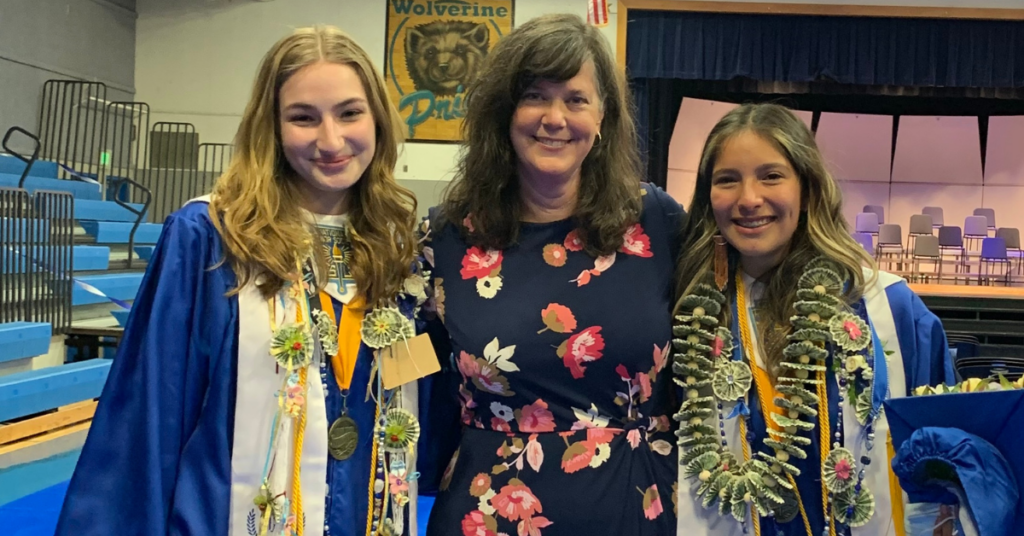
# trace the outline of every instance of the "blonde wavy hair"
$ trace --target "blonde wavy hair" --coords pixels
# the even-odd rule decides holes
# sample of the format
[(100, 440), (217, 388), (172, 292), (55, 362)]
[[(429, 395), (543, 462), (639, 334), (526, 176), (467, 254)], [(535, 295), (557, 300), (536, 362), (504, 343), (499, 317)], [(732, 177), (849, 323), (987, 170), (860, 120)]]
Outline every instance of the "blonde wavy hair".
[(297, 264), (312, 248), (319, 274), (328, 274), (328, 260), (308, 219), (302, 212), (297, 184), (300, 179), (281, 151), (279, 92), (285, 82), (303, 67), (323, 61), (351, 66), (361, 80), (375, 124), (376, 146), (374, 157), (361, 178), (351, 187), (349, 215), (352, 255), (349, 267), (365, 304), (371, 308), (392, 298), (410, 274), (415, 254), (416, 201), (412, 192), (398, 184), (393, 175), (399, 145), (403, 140), (400, 116), (388, 99), (384, 83), (365, 51), (347, 35), (333, 27), (300, 28), (277, 42), (263, 57), (235, 139), (235, 151), (228, 168), (214, 186), (209, 212), (225, 244), (227, 255), (238, 277), (238, 286), (233, 292), (254, 281), (267, 298), (281, 289), (285, 281), (296, 277)]
[[(768, 370), (774, 377), (789, 330), (789, 318), (794, 314), (793, 305), (797, 289), (793, 279), (814, 257), (823, 256), (835, 262), (844, 272), (850, 283), (845, 291), (848, 304), (860, 299), (864, 290), (877, 276), (877, 264), (853, 238), (842, 214), (842, 193), (836, 181), (827, 170), (812, 133), (805, 123), (785, 107), (773, 104), (747, 104), (734, 109), (723, 117), (709, 134), (701, 155), (694, 194), (688, 212), (689, 216), (684, 233), (685, 239), (678, 268), (677, 292), (680, 299), (691, 292), (696, 284), (702, 281), (713, 268), (714, 235), (719, 233), (710, 202), (713, 170), (722, 148), (730, 139), (743, 132), (753, 132), (772, 145), (783, 155), (799, 177), (803, 208), (787, 254), (777, 266), (758, 279), (767, 285), (758, 310), (759, 331)], [(735, 274), (738, 267), (739, 253), (729, 244), (729, 280), (726, 295), (733, 295)], [(863, 267), (870, 269), (870, 276), (865, 278)]]

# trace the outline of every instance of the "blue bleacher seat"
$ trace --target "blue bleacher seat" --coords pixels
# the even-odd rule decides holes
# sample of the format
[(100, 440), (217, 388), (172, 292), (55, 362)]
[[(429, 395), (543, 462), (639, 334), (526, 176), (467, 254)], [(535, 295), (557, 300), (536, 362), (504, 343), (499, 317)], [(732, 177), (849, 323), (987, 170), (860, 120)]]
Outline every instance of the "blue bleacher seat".
[(30, 227), (34, 233), (33, 237), (34, 241), (39, 241), (41, 238), (49, 235), (50, 229), (48, 220), (38, 219), (16, 218), (0, 218), (0, 235), (5, 239), (13, 238), (18, 241), (25, 241), (27, 232)]
[[(91, 275), (75, 277), (80, 281), (91, 285), (111, 298), (122, 300), (134, 300), (143, 279), (144, 272), (132, 272), (128, 273)], [(72, 291), (72, 306), (88, 305), (107, 302), (104, 298), (94, 295), (75, 285)]]
[[(138, 216), (132, 212), (112, 201), (85, 200), (76, 198), (74, 202), (74, 212), (76, 220), (83, 220), (129, 222), (135, 222)], [(144, 206), (140, 204), (129, 204), (137, 210), (141, 210)], [(148, 218), (148, 214), (144, 214), (143, 219), (144, 223)]]
[(23, 372), (0, 377), (0, 422), (27, 416), (90, 399), (98, 397), (101, 393), (109, 372), (111, 361), (107, 359), (92, 359), (85, 361)]
[(138, 246), (134, 248), (136, 253), (138, 254), (139, 258), (147, 262), (151, 259), (155, 246)]
[[(73, 270), (78, 271), (85, 271), (106, 270), (109, 266), (110, 248), (99, 246), (73, 246), (72, 253)], [(26, 265), (26, 260), (22, 254), (16, 253), (17, 258), (9, 263), (7, 257), (15, 252), (20, 252), (20, 249), (0, 249), (0, 273), (23, 273)], [(46, 269), (48, 261), (55, 261), (46, 258), (41, 246), (32, 248), (35, 252), (31, 257), (38, 269)]]
[[(64, 191), (72, 193), (76, 200), (101, 200), (101, 191), (96, 185), (80, 181), (30, 176), (25, 179), (24, 189), (31, 194), (38, 190), (59, 191)], [(17, 188), (21, 175), (0, 173), (0, 188)]]
[[(123, 222), (91, 221), (80, 221), (79, 223), (87, 234), (94, 237), (96, 242), (102, 244), (127, 244), (129, 239), (133, 223)], [(135, 244), (155, 244), (162, 230), (162, 224), (143, 223), (139, 227), (135, 237)]]
[(27, 322), (0, 323), (0, 362), (10, 361), (48, 354), (52, 330), (51, 325), (47, 323)]
[[(72, 251), (73, 271), (88, 271), (105, 270), (109, 268), (110, 248), (103, 246), (73, 246)], [(0, 249), (0, 273), (24, 273), (26, 262), (25, 257), (18, 253), (17, 259), (9, 263), (6, 257), (12, 253), (11, 249)], [(36, 252), (31, 258), (36, 261), (38, 269), (45, 269), (45, 259), (40, 247), (36, 247)]]
[[(58, 166), (56, 162), (41, 160), (37, 160), (30, 170), (30, 175), (41, 177), (58, 178)], [(17, 157), (6, 155), (0, 155), (0, 173), (6, 173), (15, 174), (20, 176), (23, 172), (25, 167), (25, 163)]]
[(109, 268), (110, 248), (103, 246), (73, 246), (73, 265), (74, 271), (90, 271), (105, 270)]

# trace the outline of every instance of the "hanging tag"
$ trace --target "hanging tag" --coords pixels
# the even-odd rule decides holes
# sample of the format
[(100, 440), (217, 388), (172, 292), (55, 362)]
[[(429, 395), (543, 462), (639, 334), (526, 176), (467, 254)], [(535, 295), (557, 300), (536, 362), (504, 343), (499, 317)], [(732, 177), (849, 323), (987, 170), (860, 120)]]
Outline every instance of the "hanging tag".
[(389, 347), (380, 350), (380, 371), (384, 388), (389, 390), (440, 371), (440, 365), (432, 344), (427, 334), (422, 334), (407, 340), (399, 340)]
[(713, 267), (715, 282), (718, 290), (722, 291), (725, 287), (728, 281), (728, 252), (727, 243), (722, 235), (718, 234), (713, 236), (714, 242), (714, 254)]

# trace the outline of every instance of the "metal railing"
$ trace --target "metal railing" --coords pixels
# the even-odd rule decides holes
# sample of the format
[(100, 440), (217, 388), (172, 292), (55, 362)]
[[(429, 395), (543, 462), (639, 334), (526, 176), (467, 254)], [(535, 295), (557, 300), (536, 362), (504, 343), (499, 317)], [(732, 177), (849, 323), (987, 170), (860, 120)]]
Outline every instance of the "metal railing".
[[(15, 126), (10, 128), (5, 134), (2, 141), (2, 148), (9, 154), (17, 158), (25, 163), (25, 167), (18, 183), (18, 188), (22, 188), (32, 166), (38, 158), (41, 148), (40, 140), (35, 136), (23, 128)], [(34, 142), (34, 148), (31, 157), (26, 157), (19, 152), (11, 148), (9, 144), (11, 138), (15, 132), (19, 132)]]
[(109, 176), (108, 181), (115, 190), (118, 190), (122, 184), (131, 186), (135, 195), (141, 198), (143, 207), (140, 209), (119, 198), (113, 200), (120, 206), (133, 213), (137, 216), (130, 233), (129, 237), (126, 268), (131, 270), (133, 262), (135, 239), (136, 233), (152, 203), (152, 192), (134, 180), (127, 177), (121, 177)]
[(194, 125), (187, 123), (165, 122), (157, 122), (149, 132), (148, 145), (148, 166), (141, 181), (152, 192), (153, 204), (151, 215), (153, 221), (159, 223), (193, 197), (192, 193), (196, 180), (198, 151), (197, 136)]
[[(140, 181), (140, 167), (145, 149), (145, 141), (149, 131), (150, 109), (148, 103), (138, 102), (115, 101), (108, 104), (106, 110), (108, 121), (101, 145), (108, 156), (101, 173), (105, 177), (124, 177)], [(129, 183), (120, 181), (121, 190), (112, 187), (110, 179), (106, 178), (107, 189), (106, 198), (112, 200), (120, 199), (129, 202), (132, 193), (127, 190)]]
[(45, 322), (50, 324), (54, 335), (63, 335), (70, 329), (73, 262), (72, 249), (74, 230), (73, 198), (71, 193), (39, 191), (32, 195), (22, 189), (0, 188), (0, 322)]
[[(39, 120), (39, 136), (42, 146), (41, 158), (56, 161), (76, 170), (95, 173), (98, 165), (107, 120), (105, 109), (107, 88), (104, 83), (72, 80), (49, 80), (44, 83)], [(67, 171), (62, 171), (62, 178), (68, 178)]]
[[(149, 131), (150, 108), (148, 103), (140, 102), (115, 101), (107, 104), (106, 113), (109, 123), (104, 130), (102, 146), (109, 156), (102, 167), (101, 174), (106, 187), (106, 197), (137, 216), (129, 235), (126, 268), (131, 270), (135, 257), (134, 247), (136, 234), (152, 204), (153, 198), (152, 191), (140, 182), (145, 174), (144, 168), (139, 169), (146, 146), (145, 139)], [(143, 208), (139, 209), (128, 202), (142, 204)]]
[(216, 181), (228, 167), (232, 158), (234, 146), (230, 144), (216, 143), (205, 143), (199, 145), (199, 170), (198, 175), (199, 179), (191, 190), (189, 199), (210, 192)]

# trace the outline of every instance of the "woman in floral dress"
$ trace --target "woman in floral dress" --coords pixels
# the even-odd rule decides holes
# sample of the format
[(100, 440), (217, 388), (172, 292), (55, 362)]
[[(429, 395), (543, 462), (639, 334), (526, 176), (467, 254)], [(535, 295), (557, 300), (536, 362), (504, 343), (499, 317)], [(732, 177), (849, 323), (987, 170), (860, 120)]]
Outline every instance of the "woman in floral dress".
[(530, 20), (500, 41), (490, 53), (480, 79), (468, 92), (466, 126), (467, 147), (442, 207), (432, 212), (426, 255), (431, 264), (437, 314), (446, 330), (434, 340), (456, 386), (449, 395), (461, 405), (461, 438), (442, 481), (427, 531), (430, 536), (562, 535), (605, 534), (628, 536), (671, 534), (676, 530), (673, 496), (677, 457), (670, 416), (677, 401), (666, 358), (671, 338), (672, 275), (684, 213), (680, 206), (660, 189), (641, 184), (636, 139), (628, 95), (602, 35), (575, 16), (557, 15)]

